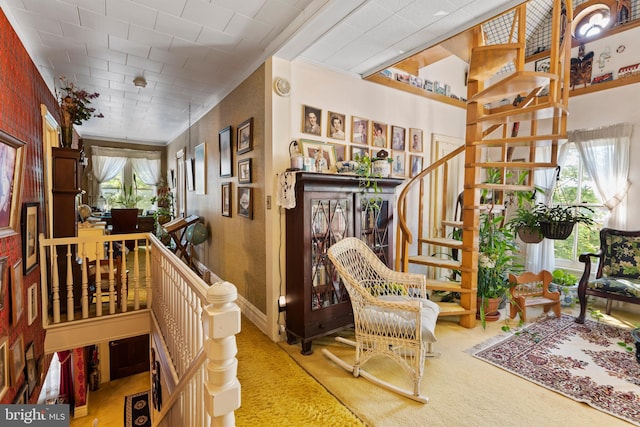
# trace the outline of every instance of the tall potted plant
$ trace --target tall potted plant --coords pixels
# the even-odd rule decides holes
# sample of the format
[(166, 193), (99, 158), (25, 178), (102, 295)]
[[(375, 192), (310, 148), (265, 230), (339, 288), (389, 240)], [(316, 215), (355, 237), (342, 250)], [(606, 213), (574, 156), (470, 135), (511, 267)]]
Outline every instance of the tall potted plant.
[(486, 320), (495, 320), (499, 319), (498, 307), (509, 288), (508, 272), (517, 273), (523, 269), (514, 236), (508, 227), (503, 225), (504, 217), (483, 213), (480, 219), (478, 268), (477, 285), (478, 311), (477, 316), (481, 321), (482, 326), (486, 327)]

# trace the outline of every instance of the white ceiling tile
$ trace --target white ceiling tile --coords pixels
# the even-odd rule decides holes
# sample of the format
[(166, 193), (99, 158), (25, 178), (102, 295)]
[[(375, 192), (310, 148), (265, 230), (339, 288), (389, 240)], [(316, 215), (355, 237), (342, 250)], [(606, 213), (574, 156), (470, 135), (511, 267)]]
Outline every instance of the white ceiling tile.
[(313, 45), (303, 52), (303, 56), (318, 62), (322, 62), (329, 57), (339, 51), (351, 41), (361, 36), (364, 33), (358, 28), (347, 25), (344, 25), (334, 28), (318, 40)]
[(88, 55), (70, 53), (69, 55), (70, 63), (85, 66), (87, 67), (101, 69), (107, 71), (109, 70), (108, 63), (107, 61), (100, 59), (87, 56)]
[(107, 79), (111, 81), (122, 82), (124, 82), (124, 75), (117, 73), (104, 70), (96, 69), (92, 69), (90, 70), (91, 76), (94, 76), (103, 79)]
[(133, 74), (141, 74), (144, 70), (143, 68), (127, 65), (122, 64), (114, 62), (110, 62), (108, 65), (108, 70), (115, 73), (124, 75)]
[(35, 29), (46, 33), (58, 35), (62, 35), (62, 29), (59, 21), (52, 20), (45, 16), (20, 9), (13, 12), (17, 20), (22, 23), (22, 25), (28, 28)]
[(112, 50), (94, 47), (88, 47), (87, 52), (88, 56), (103, 59), (111, 63), (115, 63), (126, 64), (127, 53), (119, 52)]
[(153, 46), (165, 49), (169, 49), (173, 38), (172, 36), (148, 29), (140, 27), (136, 25), (131, 25), (129, 32), (128, 40), (141, 45)]
[(383, 48), (388, 46), (394, 42), (392, 41), (404, 39), (419, 29), (415, 24), (398, 15), (391, 16), (381, 24), (365, 33), (367, 37), (377, 41)]
[[(291, 21), (304, 11), (301, 8), (289, 5), (288, 2), (279, 0), (272, 0), (265, 3), (259, 11), (253, 18), (263, 22), (276, 22), (279, 20), (283, 19), (287, 22)], [(248, 16), (253, 16), (251, 15), (244, 14)]]
[(99, 13), (105, 16), (106, 12), (106, 0), (63, 0), (64, 3), (68, 3), (77, 6), (82, 9), (88, 10)]
[(82, 27), (78, 25), (74, 25), (62, 22), (61, 24), (64, 37), (83, 42), (88, 46), (103, 48), (108, 48), (108, 35), (103, 32), (96, 31), (86, 27)]
[(155, 24), (158, 11), (154, 9), (134, 3), (128, 0), (109, 0), (107, 3), (107, 16), (113, 18), (132, 23), (143, 27), (152, 29)]
[(71, 23), (74, 24), (79, 25), (79, 18), (77, 6), (56, 1), (43, 2), (40, 0), (23, 0), (23, 4), (27, 10), (52, 20)]
[(180, 16), (184, 9), (185, 5), (187, 1), (185, 0), (133, 0), (133, 2), (164, 12), (171, 15)]
[[(206, 46), (216, 47), (224, 50), (233, 48), (241, 41), (241, 36), (228, 34), (208, 27), (204, 27), (196, 42)], [(174, 41), (175, 46), (176, 41)]]
[(234, 0), (211, 0), (211, 3), (218, 6), (221, 6), (228, 9), (250, 17), (254, 17), (268, 2), (264, 0), (244, 0), (240, 1)]
[(80, 10), (80, 22), (82, 26), (110, 35), (114, 35), (123, 39), (127, 39), (129, 28), (129, 24), (125, 22), (90, 11)]
[(241, 36), (241, 38), (248, 41), (259, 42), (274, 28), (263, 23), (242, 15), (234, 14), (234, 15), (224, 30), (224, 32), (233, 36)]
[(220, 31), (223, 31), (233, 16), (234, 12), (226, 8), (221, 7), (206, 3), (200, 0), (189, 0), (182, 15), (182, 18)]
[(143, 45), (119, 38), (120, 37), (110, 36), (109, 39), (109, 48), (118, 51), (122, 52), (136, 55), (142, 57), (147, 57), (150, 50), (150, 46)]
[(159, 32), (191, 41), (195, 41), (202, 30), (203, 26), (198, 24), (194, 25), (194, 23), (175, 16), (160, 12), (158, 16), (155, 29)]
[[(412, 3), (427, 3), (427, 1), (421, 0), (374, 0), (374, 2), (383, 7), (387, 10), (392, 13), (396, 13), (396, 12)], [(429, 3), (444, 3), (441, 1), (435, 2), (430, 0)]]
[(146, 58), (142, 58), (135, 55), (129, 54), (127, 60), (127, 65), (145, 70), (156, 72), (161, 72), (162, 69), (164, 65), (160, 62), (153, 61)]
[(187, 53), (180, 52), (180, 49), (172, 49), (171, 51), (152, 47), (149, 55), (149, 59), (155, 61), (165, 64), (171, 64), (175, 65), (180, 66), (184, 65), (187, 60), (189, 56)]
[(356, 28), (362, 31), (363, 33), (373, 28), (374, 28), (388, 18), (389, 12), (378, 4), (376, 3), (370, 2), (361, 7), (344, 19), (343, 24)]

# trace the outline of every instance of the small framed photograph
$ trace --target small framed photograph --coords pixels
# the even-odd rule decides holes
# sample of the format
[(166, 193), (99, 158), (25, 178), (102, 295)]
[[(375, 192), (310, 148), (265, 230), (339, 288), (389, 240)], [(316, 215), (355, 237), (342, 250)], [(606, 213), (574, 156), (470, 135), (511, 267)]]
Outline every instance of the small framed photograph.
[(38, 313), (38, 296), (37, 283), (33, 283), (28, 289), (28, 294), (27, 292), (28, 300), (27, 308), (28, 318), (28, 325), (30, 325), (34, 322), (37, 317)]
[(196, 194), (205, 195), (206, 193), (206, 167), (207, 163), (206, 158), (206, 143), (201, 143), (195, 147), (194, 153), (195, 153), (194, 171), (195, 189)]
[(421, 156), (414, 155), (410, 155), (411, 168), (411, 172), (410, 177), (415, 177), (421, 170), (422, 172), (423, 164), (423, 157)]
[(15, 387), (19, 378), (23, 371), (25, 367), (25, 362), (24, 343), (22, 334), (20, 334), (14, 343), (11, 345), (9, 353), (10, 364), (11, 380), (11, 384)]
[(22, 228), (23, 244), (22, 249), (24, 264), (24, 273), (25, 275), (32, 271), (36, 266), (38, 262), (38, 244), (37, 240), (38, 234), (39, 214), (39, 202), (31, 202), (29, 203), (24, 203), (22, 213)]
[(536, 72), (549, 72), (550, 68), (550, 57), (548, 57), (535, 61), (535, 63), (534, 68)]
[(302, 132), (311, 134), (316, 135), (321, 135), (321, 111), (323, 110), (311, 106), (303, 105), (302, 130)]
[(397, 126), (391, 126), (392, 138), (392, 150), (400, 150), (405, 151), (405, 128)]
[(24, 311), (23, 290), (23, 278), (22, 259), (12, 266), (11, 289), (12, 320), (14, 326), (17, 325)]
[(369, 132), (368, 134), (369, 121), (370, 120), (358, 117), (352, 117), (352, 142), (362, 144), (369, 144)]
[(28, 346), (25, 353), (26, 363), (27, 381), (28, 385), (27, 400), (29, 396), (30, 397), (38, 381), (37, 368), (37, 362), (35, 358), (34, 349), (34, 344), (32, 341)]
[(10, 364), (9, 361), (8, 338), (9, 337), (5, 336), (0, 339), (0, 400), (3, 398), (9, 388), (10, 384), (9, 371), (10, 373), (9, 366)]
[(20, 217), (22, 186), (22, 181), (25, 151), (23, 142), (0, 130), (0, 237), (15, 234), (21, 232), (19, 225)]
[(328, 122), (327, 136), (332, 138), (341, 140), (345, 140), (345, 120), (346, 118), (344, 114), (337, 113), (329, 111), (328, 114), (329, 121)]
[(373, 134), (372, 145), (374, 147), (387, 148), (387, 125), (379, 122), (372, 122), (372, 130)]
[(251, 151), (253, 147), (253, 116), (238, 125), (237, 132), (237, 154), (242, 154)]
[(238, 184), (246, 184), (251, 183), (251, 158), (247, 159), (243, 159), (238, 161)]
[(253, 215), (253, 196), (251, 187), (238, 187), (238, 215), (247, 218), (252, 219)]
[(352, 145), (350, 148), (351, 148), (351, 155), (350, 159), (355, 161), (359, 158), (365, 157), (365, 156), (369, 157), (369, 151), (368, 147), (361, 147)]
[(392, 176), (397, 177), (402, 177), (400, 178), (406, 177), (405, 158), (405, 153), (400, 151), (392, 151), (393, 164), (392, 165)]
[(422, 130), (414, 128), (410, 128), (409, 132), (409, 136), (410, 152), (419, 153), (423, 153), (423, 134)]
[(229, 177), (233, 176), (232, 165), (232, 151), (231, 146), (232, 132), (232, 128), (233, 127), (229, 126), (219, 131), (220, 166), (220, 177)]
[(299, 143), (302, 155), (307, 157), (316, 158), (319, 152), (325, 159), (327, 163), (327, 168), (330, 170), (335, 170), (336, 164), (336, 158), (335, 149), (333, 145), (327, 144), (320, 142), (313, 141), (301, 139)]
[(0, 310), (4, 309), (4, 304), (6, 292), (7, 287), (9, 282), (7, 273), (8, 269), (7, 267), (8, 263), (8, 256), (2, 256), (0, 259)]
[(193, 191), (195, 190), (194, 179), (194, 159), (187, 159), (186, 162), (186, 172), (187, 190), (189, 191)]
[(231, 217), (231, 183), (226, 183), (221, 186), (222, 207), (221, 208), (222, 216)]
[(347, 160), (346, 155), (346, 147), (344, 144), (332, 143), (329, 142), (328, 144), (333, 146), (334, 148), (336, 158), (336, 162), (340, 161), (344, 161)]

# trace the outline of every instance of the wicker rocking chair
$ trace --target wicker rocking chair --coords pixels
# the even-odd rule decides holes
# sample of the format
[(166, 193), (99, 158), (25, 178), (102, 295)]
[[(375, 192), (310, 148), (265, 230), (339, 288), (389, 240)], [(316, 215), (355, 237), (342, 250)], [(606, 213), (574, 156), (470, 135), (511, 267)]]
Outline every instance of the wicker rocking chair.
[[(341, 367), (378, 385), (421, 403), (426, 403), (428, 398), (420, 394), (420, 384), (423, 374), (425, 357), (435, 355), (432, 351), (432, 344), (436, 339), (433, 332), (439, 311), (438, 305), (427, 299), (426, 293), (425, 276), (418, 274), (395, 272), (382, 263), (371, 249), (363, 242), (356, 238), (345, 238), (329, 248), (328, 255), (341, 277), (350, 297), (353, 309), (355, 328), (355, 342), (338, 336), (339, 341), (356, 347), (356, 353), (353, 366), (348, 364), (327, 350), (323, 349), (325, 355)], [(413, 390), (409, 391), (382, 380), (361, 369), (361, 366), (374, 356), (382, 356), (390, 358), (400, 365), (410, 376), (413, 383)]]

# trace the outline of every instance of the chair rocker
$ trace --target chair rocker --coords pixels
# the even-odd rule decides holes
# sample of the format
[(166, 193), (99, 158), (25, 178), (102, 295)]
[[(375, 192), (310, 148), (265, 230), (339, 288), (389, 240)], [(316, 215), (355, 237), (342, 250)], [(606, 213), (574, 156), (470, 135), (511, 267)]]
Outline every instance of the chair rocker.
[(510, 306), (510, 318), (514, 318), (519, 312), (521, 321), (526, 322), (526, 311), (527, 307), (542, 305), (545, 313), (547, 314), (551, 308), (558, 319), (561, 315), (560, 292), (550, 292), (549, 287), (552, 280), (552, 274), (546, 270), (542, 270), (538, 273), (526, 272), (520, 275), (509, 274), (510, 291), (512, 302)]
[[(349, 365), (326, 349), (322, 350), (323, 354), (356, 377), (361, 376), (373, 383), (421, 403), (426, 403), (428, 398), (420, 394), (420, 385), (424, 369), (424, 360), (427, 355), (433, 356), (432, 345), (436, 340), (433, 332), (439, 311), (439, 306), (427, 299), (425, 276), (418, 274), (396, 272), (388, 268), (362, 240), (352, 237), (343, 239), (328, 249), (328, 255), (340, 276), (349, 295), (354, 312), (355, 342), (338, 336), (337, 341), (356, 347), (354, 365)], [(362, 369), (363, 365), (374, 356), (388, 357), (400, 365), (411, 378), (414, 390), (407, 390), (380, 379)]]

